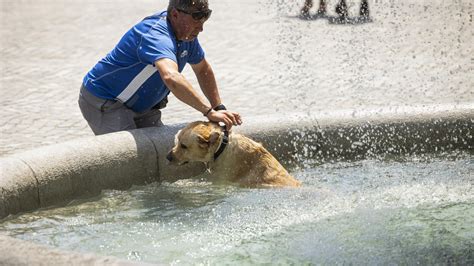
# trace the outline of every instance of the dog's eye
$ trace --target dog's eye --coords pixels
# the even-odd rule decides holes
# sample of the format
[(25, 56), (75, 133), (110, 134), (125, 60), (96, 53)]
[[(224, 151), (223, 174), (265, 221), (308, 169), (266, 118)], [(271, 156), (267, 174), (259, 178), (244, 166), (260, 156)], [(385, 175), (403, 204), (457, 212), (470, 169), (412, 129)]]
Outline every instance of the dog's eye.
[(183, 144), (182, 144), (179, 146), (183, 149), (187, 149), (187, 146)]

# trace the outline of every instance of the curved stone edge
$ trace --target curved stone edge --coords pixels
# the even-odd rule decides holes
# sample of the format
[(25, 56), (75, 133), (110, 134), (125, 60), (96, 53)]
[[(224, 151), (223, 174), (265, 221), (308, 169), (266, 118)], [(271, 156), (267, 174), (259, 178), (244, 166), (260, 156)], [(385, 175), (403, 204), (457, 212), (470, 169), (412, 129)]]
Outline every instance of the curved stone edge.
[(14, 214), (20, 211), (34, 210), (40, 207), (39, 195), (38, 194), (37, 180), (33, 171), (29, 166), (20, 159), (16, 158), (6, 158), (1, 160), (0, 165), (0, 219), (10, 214)]
[(79, 139), (15, 154), (10, 157), (0, 158), (0, 219), (7, 215), (66, 203), (74, 199), (98, 195), (104, 189), (126, 189), (133, 185), (145, 184), (151, 182), (159, 181), (159, 174), (156, 150), (151, 140), (141, 131), (121, 132), (102, 136)]
[[(185, 124), (179, 124), (157, 128), (148, 128), (81, 139), (36, 149), (0, 159), (0, 218), (8, 215), (64, 203), (76, 198), (97, 195), (104, 189), (126, 189), (133, 185), (139, 185), (151, 182), (191, 177), (202, 172), (204, 168), (199, 164), (192, 164), (185, 167), (172, 167), (166, 164), (166, 154), (173, 144), (175, 134)], [(290, 114), (283, 117), (261, 116), (246, 119), (245, 126), (233, 128), (235, 132), (245, 134), (261, 142), (279, 159), (287, 164), (297, 164), (306, 159), (327, 160), (361, 158), (386, 154), (411, 154), (455, 150), (457, 149), (473, 151), (474, 104), (395, 108), (356, 111), (348, 110), (331, 113)], [(17, 239), (3, 236), (1, 246), (8, 246), (13, 249), (6, 252), (5, 258), (0, 250), (0, 261), (15, 265), (25, 265), (21, 248), (15, 249)], [(69, 261), (79, 264), (86, 258), (92, 256), (102, 265), (111, 265), (115, 264), (100, 256), (75, 254), (71, 257), (67, 257), (70, 252), (48, 252), (49, 248), (38, 245), (40, 249), (45, 248), (44, 256), (53, 261), (57, 257), (75, 258)], [(24, 241), (23, 246), (31, 244), (33, 249), (37, 245)], [(37, 258), (33, 255), (29, 262), (34, 262)]]
[(458, 150), (472, 151), (474, 147), (474, 103), (451, 105), (435, 105), (416, 107), (403, 107), (381, 108), (365, 110), (342, 110), (337, 112), (305, 113), (290, 114), (282, 118), (268, 116), (252, 117), (251, 121), (246, 121), (246, 126), (235, 130), (241, 132), (265, 144), (266, 148), (287, 165), (299, 165), (307, 159), (320, 162), (361, 159), (369, 157), (381, 157), (393, 155), (411, 155)]
[(195, 176), (205, 171), (204, 165), (201, 163), (191, 163), (178, 167), (169, 165), (166, 159), (166, 156), (174, 144), (176, 133), (186, 125), (186, 123), (180, 123), (182, 124), (167, 125), (157, 128), (148, 128), (140, 129), (152, 142), (156, 149), (158, 166), (161, 181), (167, 181), (172, 182), (181, 179)]
[[(133, 185), (141, 185), (162, 180), (171, 181), (197, 175), (205, 170), (203, 164), (191, 164), (180, 167), (169, 166), (166, 161), (166, 154), (174, 143), (174, 134), (185, 125), (184, 123), (156, 128), (148, 128), (79, 139), (15, 154), (9, 157), (0, 158), (0, 219), (8, 215), (66, 203), (74, 199), (99, 195), (103, 189), (126, 189)], [(473, 150), (473, 138), (474, 104), (463, 105), (440, 105), (423, 107), (383, 108), (368, 110), (345, 110), (329, 113), (295, 113), (280, 117), (272, 116), (252, 117), (247, 119), (243, 127), (233, 127), (235, 132), (245, 134), (260, 142), (281, 161), (287, 166), (301, 163), (308, 159), (323, 161), (355, 159), (393, 154), (400, 155), (446, 151), (457, 149)]]

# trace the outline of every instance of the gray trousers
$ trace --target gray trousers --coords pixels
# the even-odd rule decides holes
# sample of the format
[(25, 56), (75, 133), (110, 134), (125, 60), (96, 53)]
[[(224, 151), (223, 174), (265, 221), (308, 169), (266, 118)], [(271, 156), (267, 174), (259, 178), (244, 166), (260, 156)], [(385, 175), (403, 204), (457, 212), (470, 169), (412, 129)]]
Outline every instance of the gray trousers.
[(109, 133), (125, 130), (129, 130), (139, 128), (158, 126), (162, 126), (161, 115), (159, 108), (163, 108), (167, 104), (165, 103), (160, 106), (143, 113), (137, 113), (118, 101), (99, 98), (92, 94), (82, 85), (80, 91), (78, 103), (83, 116), (88, 123), (95, 135), (99, 135)]

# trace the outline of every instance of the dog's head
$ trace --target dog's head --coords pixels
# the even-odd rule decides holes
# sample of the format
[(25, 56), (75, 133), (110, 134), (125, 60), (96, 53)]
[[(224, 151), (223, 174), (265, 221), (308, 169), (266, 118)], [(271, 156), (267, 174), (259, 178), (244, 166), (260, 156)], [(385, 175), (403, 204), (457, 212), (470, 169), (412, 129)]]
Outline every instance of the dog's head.
[(178, 132), (175, 137), (175, 144), (171, 151), (168, 154), (166, 158), (173, 164), (181, 165), (189, 162), (193, 162), (197, 161), (202, 162), (207, 162), (211, 161), (221, 138), (221, 129), (217, 123), (197, 121), (189, 124), (183, 129)]

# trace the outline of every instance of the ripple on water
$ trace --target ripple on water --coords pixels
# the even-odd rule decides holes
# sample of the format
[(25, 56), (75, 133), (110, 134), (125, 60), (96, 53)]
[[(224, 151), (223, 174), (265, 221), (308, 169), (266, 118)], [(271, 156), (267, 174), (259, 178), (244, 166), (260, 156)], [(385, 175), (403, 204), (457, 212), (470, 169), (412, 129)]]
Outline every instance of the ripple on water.
[(377, 161), (371, 160), (355, 162), (315, 165), (311, 168), (293, 171), (294, 176), (303, 181), (303, 187), (296, 189), (248, 189), (214, 184), (198, 179), (135, 187), (127, 191), (108, 190), (93, 201), (78, 201), (61, 208), (42, 210), (7, 219), (0, 226), (0, 230), (16, 237), (72, 250), (93, 252), (135, 260), (163, 263), (262, 263), (267, 262), (286, 263), (359, 264), (420, 263), (424, 264), (443, 263), (468, 264), (473, 261), (474, 229), (474, 200), (471, 155), (462, 155), (455, 158), (411, 158), (400, 160)]

